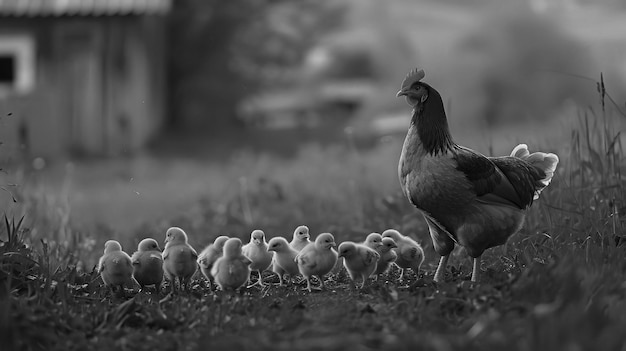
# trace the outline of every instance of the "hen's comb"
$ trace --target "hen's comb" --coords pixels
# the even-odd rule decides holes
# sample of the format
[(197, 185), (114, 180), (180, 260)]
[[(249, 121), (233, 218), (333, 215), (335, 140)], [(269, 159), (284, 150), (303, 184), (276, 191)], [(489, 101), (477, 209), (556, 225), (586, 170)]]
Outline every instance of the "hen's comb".
[(425, 73), (423, 69), (419, 69), (415, 68), (414, 69), (410, 71), (402, 82), (401, 86), (401, 90), (409, 87), (414, 84), (414, 83), (419, 81), (425, 77)]

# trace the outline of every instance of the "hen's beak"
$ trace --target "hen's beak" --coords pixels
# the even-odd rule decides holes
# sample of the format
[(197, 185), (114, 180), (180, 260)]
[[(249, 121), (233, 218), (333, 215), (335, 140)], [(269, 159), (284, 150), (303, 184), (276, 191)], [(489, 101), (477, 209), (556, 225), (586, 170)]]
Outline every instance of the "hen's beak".
[(408, 89), (404, 88), (402, 89), (401, 90), (397, 92), (396, 97), (407, 96), (408, 94)]

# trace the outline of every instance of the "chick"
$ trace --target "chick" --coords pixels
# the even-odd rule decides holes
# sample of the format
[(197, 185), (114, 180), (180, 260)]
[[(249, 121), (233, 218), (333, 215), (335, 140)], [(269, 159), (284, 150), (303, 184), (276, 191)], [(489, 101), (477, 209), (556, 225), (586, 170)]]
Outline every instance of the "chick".
[(97, 270), (100, 274), (105, 285), (111, 289), (112, 293), (115, 293), (116, 288), (119, 288), (119, 293), (124, 294), (124, 286), (132, 287), (134, 283), (136, 283), (132, 276), (133, 270), (132, 262), (130, 256), (122, 250), (120, 243), (114, 240), (110, 240), (105, 243), (105, 246), (103, 255), (99, 260)]
[(268, 269), (271, 264), (274, 253), (268, 251), (268, 246), (265, 240), (265, 233), (261, 230), (254, 230), (251, 234), (250, 242), (242, 247), (242, 253), (252, 262), (249, 269), (258, 271), (259, 277), (258, 281), (250, 286), (259, 285), (264, 288), (265, 284), (263, 283), (262, 272)]
[(186, 234), (180, 227), (171, 227), (166, 231), (165, 248), (163, 252), (163, 266), (166, 278), (172, 282), (172, 293), (176, 288), (176, 280), (178, 280), (181, 289), (188, 290), (190, 279), (196, 271), (198, 266), (196, 261), (198, 256), (197, 252), (188, 244), (188, 239)]
[(380, 247), (382, 246), (382, 235), (379, 233), (374, 232), (369, 234), (366, 238), (366, 240), (361, 244), (363, 244), (372, 249), (376, 250)]
[(314, 275), (320, 279), (321, 287), (316, 290), (320, 290), (324, 288), (324, 283), (323, 276), (331, 271), (337, 262), (338, 256), (337, 252), (332, 248), (336, 246), (333, 235), (330, 233), (323, 233), (317, 236), (315, 241), (304, 247), (298, 254), (295, 259), (298, 265), (299, 271), (303, 275), (307, 282), (307, 289), (310, 293), (312, 289), (310, 278)]
[(344, 265), (350, 277), (355, 284), (359, 277), (363, 280), (360, 289), (363, 289), (368, 278), (376, 269), (380, 254), (373, 249), (363, 244), (359, 244), (349, 241), (341, 243), (338, 248), (338, 256), (344, 258)]
[(296, 228), (293, 234), (293, 238), (291, 242), (290, 241), (290, 246), (294, 249), (299, 252), (301, 250), (310, 243), (311, 243), (310, 238), (309, 229), (307, 226), (301, 225)]
[(225, 242), (230, 238), (227, 236), (218, 236), (213, 243), (204, 248), (199, 255), (197, 261), (203, 275), (205, 276), (209, 283), (209, 289), (212, 290), (213, 289), (212, 284), (214, 282), (214, 278), (210, 273), (213, 266), (216, 260), (223, 255), (223, 249)]
[(374, 272), (375, 276), (374, 280), (377, 280), (379, 275), (384, 273), (388, 270), (392, 263), (396, 261), (397, 257), (397, 253), (392, 249), (398, 247), (394, 240), (390, 237), (382, 238), (382, 245), (376, 249), (380, 256), (376, 269)]
[(146, 238), (139, 243), (137, 251), (131, 257), (133, 268), (133, 276), (140, 285), (142, 289), (147, 285), (154, 285), (156, 289), (157, 293), (159, 293), (163, 278), (163, 260), (160, 248), (156, 240), (150, 238)]
[(272, 263), (272, 269), (279, 277), (279, 286), (283, 286), (283, 275), (288, 273), (290, 277), (296, 276), (299, 272), (298, 266), (294, 258), (298, 255), (298, 251), (292, 248), (285, 238), (281, 237), (273, 237), (268, 244), (268, 251), (273, 251), (274, 255)]
[(411, 268), (417, 276), (419, 274), (419, 270), (424, 260), (424, 252), (421, 246), (415, 241), (409, 237), (404, 235), (393, 229), (388, 229), (382, 233), (383, 238), (387, 237), (391, 238), (395, 241), (397, 246), (396, 250), (397, 256), (395, 263), (402, 271), (398, 280), (402, 280), (405, 268)]
[(215, 283), (219, 286), (221, 290), (228, 291), (236, 290), (244, 286), (250, 277), (250, 269), (249, 267), (252, 262), (242, 254), (242, 241), (238, 238), (230, 238), (224, 243), (223, 255), (215, 261), (210, 273), (215, 278)]

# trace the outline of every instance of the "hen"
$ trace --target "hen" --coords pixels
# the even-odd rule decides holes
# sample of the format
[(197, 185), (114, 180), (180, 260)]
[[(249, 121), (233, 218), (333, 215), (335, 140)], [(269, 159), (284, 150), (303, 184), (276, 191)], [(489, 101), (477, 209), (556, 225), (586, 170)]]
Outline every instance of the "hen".
[(450, 253), (456, 244), (462, 245), (473, 259), (472, 281), (478, 281), (481, 254), (487, 249), (504, 244), (509, 237), (521, 229), (527, 210), (545, 187), (549, 185), (559, 160), (556, 154), (539, 152), (529, 153), (527, 145), (521, 144), (515, 147), (510, 156), (498, 157), (486, 157), (470, 149), (460, 146), (454, 142), (449, 130), (441, 96), (433, 87), (421, 81), (424, 77), (424, 71), (415, 69), (411, 71), (403, 81), (397, 97), (404, 96), (407, 102), (413, 109), (410, 126), (402, 148), (398, 169), (401, 186), (406, 197), (423, 215), (428, 225), (435, 251), (442, 256), (434, 278), (436, 282), (442, 281)]

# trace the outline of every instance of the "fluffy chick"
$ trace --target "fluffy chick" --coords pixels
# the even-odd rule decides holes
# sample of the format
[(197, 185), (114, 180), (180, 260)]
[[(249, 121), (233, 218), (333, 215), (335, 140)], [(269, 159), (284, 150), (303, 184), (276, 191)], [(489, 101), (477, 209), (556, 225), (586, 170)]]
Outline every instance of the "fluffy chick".
[(250, 242), (242, 247), (242, 253), (251, 261), (250, 270), (256, 270), (259, 275), (258, 281), (250, 286), (259, 285), (264, 288), (262, 272), (270, 267), (274, 253), (268, 251), (268, 246), (266, 241), (264, 232), (261, 230), (255, 230), (251, 233)]
[(366, 240), (361, 244), (363, 244), (372, 249), (376, 250), (383, 245), (382, 242), (383, 236), (379, 233), (374, 232), (369, 234), (366, 238)]
[(148, 285), (154, 285), (156, 289), (157, 293), (159, 293), (163, 278), (163, 260), (160, 247), (155, 239), (147, 238), (141, 241), (138, 245), (137, 251), (131, 257), (133, 268), (133, 276), (142, 288)]
[(356, 282), (360, 277), (362, 281), (360, 289), (363, 289), (367, 280), (376, 269), (380, 254), (373, 249), (363, 244), (359, 244), (349, 241), (341, 243), (338, 248), (338, 256), (344, 258), (343, 264), (352, 280), (356, 286)]
[(279, 277), (279, 286), (283, 286), (283, 275), (287, 274), (291, 277), (293, 277), (300, 273), (295, 258), (298, 254), (298, 251), (292, 248), (285, 238), (281, 237), (273, 237), (268, 243), (268, 251), (274, 252), (274, 255), (272, 263), (272, 269)]
[(409, 237), (402, 234), (396, 230), (392, 229), (388, 229), (382, 233), (383, 238), (387, 237), (391, 238), (395, 241), (397, 246), (396, 250), (397, 256), (395, 263), (401, 270), (401, 273), (398, 280), (402, 280), (406, 268), (411, 268), (417, 276), (419, 274), (419, 270), (424, 260), (424, 252), (421, 246), (415, 241)]
[(97, 271), (100, 273), (102, 279), (106, 286), (110, 288), (114, 294), (117, 287), (119, 290), (122, 295), (124, 291), (124, 286), (132, 287), (135, 282), (132, 276), (133, 270), (132, 262), (130, 256), (122, 250), (122, 248), (119, 242), (114, 240), (106, 241), (103, 255), (99, 260)]
[(203, 275), (205, 276), (209, 283), (209, 289), (213, 290), (213, 286), (214, 279), (210, 272), (214, 264), (223, 254), (223, 248), (226, 242), (230, 238), (227, 236), (218, 236), (213, 243), (204, 248), (199, 255), (197, 261)]
[(196, 271), (198, 266), (197, 262), (198, 254), (188, 243), (188, 238), (186, 233), (179, 227), (171, 227), (166, 231), (165, 247), (163, 254), (163, 267), (166, 278), (172, 282), (172, 293), (176, 288), (176, 280), (178, 280), (181, 289), (188, 290), (190, 279)]
[(302, 225), (297, 227), (294, 231), (292, 241), (291, 239), (290, 245), (293, 249), (299, 252), (306, 246), (311, 243), (310, 238), (309, 227)]
[(380, 254), (380, 258), (377, 265), (375, 272), (374, 270), (375, 278), (377, 280), (379, 275), (384, 273), (388, 270), (392, 263), (396, 261), (397, 257), (397, 253), (393, 249), (398, 247), (394, 240), (390, 237), (382, 238), (382, 245), (375, 250)]
[(320, 290), (324, 288), (324, 283), (323, 276), (331, 271), (337, 262), (338, 256), (337, 252), (333, 249), (336, 245), (333, 235), (330, 233), (323, 233), (317, 236), (315, 241), (309, 244), (302, 249), (295, 258), (300, 272), (307, 281), (307, 285), (306, 289), (311, 293), (312, 289), (310, 278), (315, 275), (320, 279), (321, 285), (317, 290)]
[(250, 268), (251, 260), (244, 256), (242, 252), (242, 241), (238, 238), (230, 238), (224, 243), (223, 255), (215, 261), (210, 273), (214, 278), (216, 283), (222, 291), (234, 291), (244, 286), (250, 277)]

